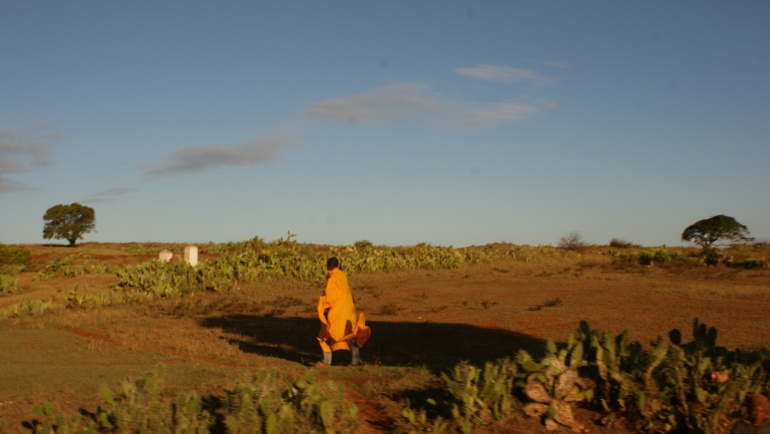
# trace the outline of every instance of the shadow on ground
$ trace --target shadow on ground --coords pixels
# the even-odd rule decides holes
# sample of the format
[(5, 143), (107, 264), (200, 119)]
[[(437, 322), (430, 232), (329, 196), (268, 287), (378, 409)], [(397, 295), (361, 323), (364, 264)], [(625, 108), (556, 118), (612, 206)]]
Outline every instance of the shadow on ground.
[[(424, 365), (433, 369), (442, 369), (453, 366), (462, 361), (467, 361), (475, 365), (505, 357), (513, 358), (520, 349), (524, 349), (534, 356), (539, 357), (544, 353), (545, 341), (528, 335), (499, 329), (481, 328), (466, 324), (442, 323), (417, 323), (390, 321), (371, 321), (366, 324), (372, 328), (372, 336), (360, 353), (364, 362), (389, 366)], [(209, 328), (219, 328), (225, 331), (243, 336), (242, 340), (230, 340), (244, 352), (285, 359), (294, 362), (309, 364), (320, 360), (321, 354), (316, 338), (320, 323), (317, 319), (293, 317), (289, 318), (249, 315), (228, 315), (201, 319), (201, 326)], [(334, 364), (347, 364), (350, 360), (350, 354), (347, 350), (334, 353)]]

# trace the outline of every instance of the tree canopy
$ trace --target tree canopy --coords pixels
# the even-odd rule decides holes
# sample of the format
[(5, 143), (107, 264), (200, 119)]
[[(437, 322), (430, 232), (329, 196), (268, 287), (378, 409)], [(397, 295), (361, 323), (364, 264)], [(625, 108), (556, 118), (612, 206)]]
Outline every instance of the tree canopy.
[(43, 233), (44, 239), (64, 239), (68, 240), (70, 246), (75, 246), (78, 239), (82, 239), (84, 234), (88, 233), (95, 230), (95, 212), (93, 208), (76, 203), (68, 205), (61, 204), (52, 207), (47, 210), (43, 218), (45, 222)]
[(723, 240), (735, 242), (746, 241), (750, 241), (754, 239), (748, 236), (749, 232), (747, 226), (739, 223), (732, 217), (722, 215), (718, 215), (709, 218), (701, 220), (687, 227), (682, 234), (682, 240), (687, 241), (691, 241), (705, 249), (711, 248), (718, 240)]

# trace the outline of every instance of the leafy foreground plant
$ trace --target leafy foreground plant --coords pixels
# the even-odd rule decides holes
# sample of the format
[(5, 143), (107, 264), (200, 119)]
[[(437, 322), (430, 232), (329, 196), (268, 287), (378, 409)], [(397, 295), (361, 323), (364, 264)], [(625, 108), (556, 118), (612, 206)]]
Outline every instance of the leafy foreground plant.
[(558, 351), (554, 343), (548, 342), (548, 355), (538, 364), (528, 359), (526, 352), (521, 352), (518, 357), (523, 366), (531, 372), (527, 375), (524, 391), (527, 397), (535, 402), (525, 405), (522, 411), (529, 416), (542, 417), (546, 428), (550, 430), (559, 428), (560, 425), (568, 427), (575, 431), (582, 431), (585, 427), (574, 419), (572, 408), (575, 403), (590, 400), (593, 396), (593, 390), (595, 383), (591, 380), (578, 377), (578, 369), (586, 363), (583, 359), (583, 347), (577, 342), (572, 342), (567, 349)]
[[(507, 359), (501, 359), (494, 362), (487, 362), (482, 369), (465, 362), (456, 365), (452, 370), (441, 375), (446, 391), (445, 400), (439, 402), (432, 398), (426, 401), (430, 409), (413, 408), (408, 399), (402, 413), (408, 426), (404, 431), (415, 432), (451, 433), (459, 431), (465, 433), (472, 432), (476, 426), (488, 424), (508, 417), (521, 407), (519, 400), (513, 395), (514, 381), (517, 377), (517, 364)], [(445, 419), (441, 416), (429, 417), (429, 411), (441, 414), (451, 414), (451, 418)]]
[(290, 433), (299, 432), (316, 433), (357, 432), (359, 425), (356, 406), (347, 404), (343, 387), (330, 381), (322, 385), (315, 381), (312, 372), (287, 387), (274, 371), (262, 371), (247, 381), (238, 383), (233, 390), (226, 390), (221, 398), (200, 396), (194, 392), (186, 392), (169, 401), (163, 394), (163, 368), (137, 380), (127, 380), (116, 390), (104, 388), (101, 395), (104, 402), (99, 405), (95, 413), (82, 416), (68, 417), (58, 414), (50, 403), (33, 407), (33, 412), (39, 419), (26, 424), (35, 433), (113, 432), (120, 433)]
[(511, 411), (520, 407), (518, 400), (513, 395), (513, 382), (517, 375), (517, 368), (516, 364), (507, 359), (501, 359), (495, 363), (487, 362), (482, 370), (466, 363), (459, 364), (448, 374), (441, 374), (447, 386), (447, 390), (455, 400), (452, 407), (452, 414), (463, 432), (470, 432), (474, 423), (489, 423), (495, 420), (499, 420), (509, 415)]
[[(732, 351), (716, 345), (717, 330), (700, 323), (696, 318), (693, 325), (693, 340), (685, 345), (681, 341), (681, 332), (673, 329), (669, 334), (670, 342), (660, 336), (648, 349), (637, 342), (630, 343), (625, 332), (613, 338), (608, 332), (599, 333), (584, 322), (570, 336), (566, 345), (560, 349), (552, 342), (547, 343), (547, 355), (540, 361), (535, 360), (525, 351), (520, 351), (513, 366), (506, 360), (486, 364), (484, 371), (466, 364), (460, 364), (450, 373), (442, 376), (450, 396), (442, 401), (429, 400), (423, 409), (413, 408), (409, 401), (402, 414), (409, 425), (419, 432), (435, 432), (439, 429), (449, 432), (472, 432), (476, 426), (489, 424), (520, 411), (527, 415), (541, 418), (547, 430), (566, 427), (578, 432), (586, 428), (574, 419), (574, 410), (580, 405), (602, 414), (604, 423), (623, 418), (639, 432), (678, 432), (711, 433), (724, 431), (732, 422), (743, 415), (743, 403), (748, 394), (770, 392), (770, 351), (764, 349), (752, 352)], [(427, 408), (440, 415), (450, 410), (453, 419), (429, 418)], [(485, 393), (492, 378), (497, 385), (496, 393)], [(509, 392), (501, 393), (508, 385), (513, 385)], [(505, 401), (514, 405), (500, 406)]]
[(344, 432), (355, 432), (358, 426), (357, 415), (357, 406), (346, 404), (344, 388), (330, 380), (323, 386), (316, 383), (312, 372), (308, 371), (305, 377), (297, 380), (288, 389), (283, 390), (277, 379), (277, 375), (272, 371), (262, 371), (248, 383), (239, 383), (233, 391), (226, 392), (223, 402), (224, 424), (227, 431), (235, 433), (248, 432), (280, 433), (289, 432), (316, 432), (335, 433), (338, 429)]
[(669, 333), (670, 343), (660, 336), (646, 351), (638, 342), (629, 344), (625, 332), (614, 339), (606, 332), (600, 334), (583, 322), (575, 337), (582, 341), (588, 355), (585, 375), (596, 380), (598, 385), (593, 405), (599, 405), (598, 410), (627, 417), (636, 424), (639, 430), (649, 432), (685, 431), (690, 432), (717, 432), (729, 424), (729, 420), (741, 417), (741, 408), (746, 396), (751, 393), (766, 393), (768, 389), (768, 370), (770, 355), (765, 349), (753, 352), (731, 351), (716, 345), (717, 330), (700, 324), (696, 317), (693, 326), (693, 342), (682, 344), (680, 330), (673, 330)]
[[(538, 361), (525, 351), (520, 351), (514, 361), (503, 359), (485, 363), (483, 369), (463, 362), (441, 375), (444, 393), (415, 406), (408, 399), (402, 412), (403, 422), (397, 428), (406, 432), (470, 433), (513, 417), (537, 416), (548, 429), (566, 427), (578, 432), (586, 428), (574, 416), (579, 405), (600, 414), (605, 424), (620, 419), (637, 432), (673, 432), (706, 433), (724, 432), (733, 421), (745, 415), (742, 407), (747, 394), (770, 392), (770, 350), (732, 351), (716, 345), (717, 331), (694, 319), (691, 342), (683, 344), (680, 330), (671, 330), (667, 339), (660, 337), (646, 348), (638, 342), (630, 342), (625, 332), (615, 337), (591, 329), (585, 321), (569, 336), (566, 345), (547, 344), (545, 357)], [(163, 396), (163, 372), (126, 382), (116, 391), (103, 389), (103, 402), (94, 414), (78, 417), (62, 416), (49, 404), (32, 408), (39, 419), (27, 424), (32, 432), (157, 432), (161, 433), (236, 432), (274, 433), (293, 432), (355, 432), (362, 426), (357, 417), (358, 409), (347, 402), (344, 387), (332, 381), (318, 384), (310, 370), (305, 377), (293, 380), (281, 378), (275, 371), (262, 371), (219, 396), (200, 397), (192, 391), (170, 399)]]
[(116, 394), (108, 388), (102, 389), (102, 396), (105, 402), (97, 409), (97, 425), (99, 429), (115, 432), (180, 433), (206, 433), (213, 424), (214, 418), (212, 414), (203, 410), (201, 397), (192, 392), (179, 395), (172, 404), (162, 402), (163, 372), (162, 368), (157, 374), (148, 375), (144, 379), (124, 382), (120, 391)]

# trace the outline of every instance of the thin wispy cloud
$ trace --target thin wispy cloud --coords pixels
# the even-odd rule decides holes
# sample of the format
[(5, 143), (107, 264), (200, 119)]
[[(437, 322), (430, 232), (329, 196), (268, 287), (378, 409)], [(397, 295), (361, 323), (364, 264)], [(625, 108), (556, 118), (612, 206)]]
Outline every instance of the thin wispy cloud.
[(55, 129), (59, 127), (56, 123), (45, 121), (38, 121), (34, 123), (34, 127), (41, 129)]
[(434, 114), (442, 104), (433, 97), (425, 94), (428, 86), (411, 83), (399, 83), (367, 92), (329, 99), (313, 103), (302, 111), (305, 115), (326, 120), (347, 122), (351, 124), (417, 120)]
[(507, 102), (508, 103), (484, 104), (466, 104), (458, 105), (457, 109), (457, 115), (447, 121), (448, 125), (461, 128), (479, 128), (510, 121), (519, 121), (528, 119), (541, 112), (541, 108), (545, 106), (544, 104)]
[(113, 188), (107, 190), (95, 193), (85, 197), (78, 202), (83, 203), (113, 203), (118, 201), (119, 197), (135, 191), (135, 189), (125, 188)]
[(399, 83), (367, 92), (329, 99), (313, 103), (302, 111), (303, 115), (327, 121), (344, 122), (353, 124), (366, 123), (400, 122), (404, 121), (429, 123), (444, 127), (469, 128), (478, 128), (504, 122), (525, 120), (547, 108), (555, 106), (544, 101), (521, 101), (493, 103), (481, 103), (465, 100), (453, 99), (433, 91), (429, 86), (410, 83)]
[(32, 188), (21, 182), (6, 178), (10, 174), (28, 172), (40, 167), (50, 165), (51, 163), (48, 145), (35, 141), (23, 134), (12, 130), (0, 128), (0, 193), (24, 191)]
[(572, 67), (569, 63), (556, 61), (545, 61), (544, 64), (555, 67), (568, 69), (566, 68), (572, 68)]
[(492, 82), (503, 83), (526, 82), (531, 84), (540, 85), (548, 84), (553, 81), (551, 78), (539, 75), (536, 71), (524, 69), (484, 64), (475, 67), (457, 68), (452, 71), (457, 74), (468, 77)]
[(282, 149), (296, 144), (293, 140), (280, 137), (266, 137), (247, 141), (238, 146), (215, 146), (191, 147), (178, 150), (166, 158), (166, 163), (151, 165), (140, 165), (144, 178), (150, 178), (207, 172), (215, 169), (229, 166), (242, 167), (256, 166), (278, 160)]

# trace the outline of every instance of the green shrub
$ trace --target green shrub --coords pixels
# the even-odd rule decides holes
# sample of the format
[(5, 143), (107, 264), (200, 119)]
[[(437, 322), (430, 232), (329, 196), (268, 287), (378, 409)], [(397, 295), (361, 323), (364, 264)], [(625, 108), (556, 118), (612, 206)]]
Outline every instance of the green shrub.
[(656, 263), (662, 264), (674, 261), (682, 261), (687, 260), (686, 256), (680, 252), (675, 251), (671, 251), (664, 247), (660, 248), (654, 249), (649, 249), (638, 252), (631, 253), (627, 258), (631, 263), (634, 259), (642, 265), (652, 265)]
[(473, 430), (473, 426), (479, 424), (488, 424), (495, 420), (499, 420), (510, 415), (513, 410), (520, 408), (520, 404), (513, 391), (518, 372), (517, 364), (507, 359), (502, 359), (495, 362), (487, 362), (482, 370), (467, 363), (460, 363), (449, 373), (443, 373), (441, 378), (445, 381), (447, 390), (452, 399), (452, 414), (454, 420), (463, 432), (469, 432)]
[(293, 417), (291, 406), (280, 397), (285, 387), (278, 382), (277, 374), (273, 371), (260, 371), (249, 381), (237, 383), (233, 390), (226, 391), (222, 401), (222, 412), (224, 416), (224, 424), (228, 432), (281, 432), (291, 425)]
[(78, 258), (78, 255), (69, 255), (65, 257), (57, 257), (49, 261), (46, 265), (44, 269), (37, 274), (37, 279), (51, 279), (59, 277), (75, 277), (90, 274), (99, 274), (114, 273), (118, 268), (114, 266), (110, 266), (105, 264), (90, 264), (87, 260), (81, 264), (73, 264), (74, 260)]
[(32, 258), (30, 250), (24, 248), (8, 245), (0, 244), (0, 265), (22, 265), (27, 268), (31, 263)]
[(163, 400), (164, 372), (162, 366), (157, 372), (140, 379), (131, 379), (124, 381), (117, 392), (105, 387), (102, 391), (103, 404), (99, 405), (96, 414), (96, 420), (100, 432), (117, 432), (126, 433), (130, 432), (165, 433), (208, 433), (215, 422), (214, 416), (202, 408), (202, 399), (193, 392), (180, 394), (172, 404)]
[(703, 250), (702, 254), (702, 258), (704, 263), (709, 266), (715, 266), (719, 264), (725, 258), (724, 252), (718, 249), (712, 248), (708, 248)]
[(16, 292), (18, 289), (18, 279), (12, 276), (5, 275), (0, 273), (0, 295), (10, 294)]
[(7, 311), (0, 313), (0, 317), (17, 317), (27, 315), (40, 315), (47, 311), (55, 308), (56, 306), (53, 301), (31, 300), (27, 298), (24, 298), (21, 303), (11, 306)]
[(766, 268), (770, 267), (770, 263), (767, 262), (764, 258), (758, 259), (753, 258), (749, 257), (742, 262), (737, 264), (735, 264), (747, 269), (757, 269)]
[(312, 371), (308, 371), (305, 377), (296, 381), (283, 395), (293, 406), (299, 417), (300, 424), (295, 425), (292, 429), (301, 432), (316, 432), (335, 433), (338, 429), (342, 432), (356, 432), (359, 425), (357, 417), (358, 408), (354, 405), (347, 404), (344, 386), (333, 381), (328, 381), (323, 385), (316, 383)]
[(38, 416), (41, 420), (37, 420), (30, 424), (34, 433), (46, 434), (51, 433), (67, 433), (86, 432), (95, 433), (96, 424), (91, 421), (84, 420), (75, 416), (68, 418), (58, 413), (49, 401), (42, 406), (33, 405), (33, 413)]

